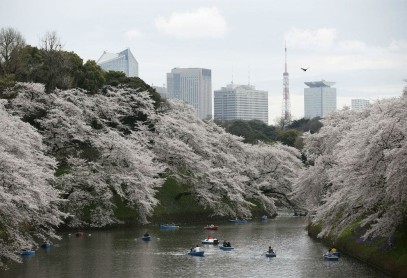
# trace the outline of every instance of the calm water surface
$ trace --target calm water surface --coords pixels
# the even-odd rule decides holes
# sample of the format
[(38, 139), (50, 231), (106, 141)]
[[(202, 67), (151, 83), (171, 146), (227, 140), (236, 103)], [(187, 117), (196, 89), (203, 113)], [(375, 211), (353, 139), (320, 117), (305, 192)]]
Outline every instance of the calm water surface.
[[(119, 230), (94, 232), (82, 238), (77, 238), (73, 235), (64, 234), (62, 239), (53, 247), (47, 250), (39, 249), (35, 256), (24, 258), (23, 264), (13, 264), (8, 271), (0, 271), (0, 277), (8, 278), (25, 277), (84, 277), (88, 278), (99, 277), (359, 277), (389, 277), (379, 271), (344, 254), (338, 262), (324, 262), (322, 255), (328, 247), (307, 236), (305, 217), (282, 216), (267, 222), (253, 220), (246, 224), (217, 223), (221, 228), (217, 231), (207, 231), (202, 228), (207, 224), (197, 225), (181, 225), (180, 230), (159, 230), (157, 226), (148, 227), (148, 231), (153, 238), (149, 243), (141, 240), (146, 228), (126, 228)], [(235, 250), (229, 252), (220, 250), (214, 246), (204, 246), (205, 257), (192, 257), (186, 255), (188, 249), (204, 240), (210, 234), (219, 239), (230, 241)], [(277, 258), (267, 258), (262, 255), (271, 245), (277, 253)]]

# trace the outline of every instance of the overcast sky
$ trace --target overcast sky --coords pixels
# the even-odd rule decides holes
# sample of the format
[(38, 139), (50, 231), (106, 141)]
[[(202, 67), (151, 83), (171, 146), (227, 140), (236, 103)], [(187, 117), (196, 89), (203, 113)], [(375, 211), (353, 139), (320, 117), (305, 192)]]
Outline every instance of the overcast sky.
[[(407, 0), (287, 0), (283, 1), (261, 0), (242, 1), (238, 0), (199, 1), (189, 0), (68, 0), (0, 0), (0, 27), (11, 27), (20, 31), (29, 45), (38, 46), (40, 38), (48, 31), (56, 31), (64, 45), (64, 50), (73, 51), (85, 60), (98, 60), (104, 51), (117, 52), (129, 47), (139, 63), (139, 76), (149, 84), (161, 86), (166, 83), (166, 73), (175, 67), (199, 67), (212, 69), (212, 90), (219, 89), (232, 81), (236, 84), (253, 84), (257, 89), (269, 91), (269, 121), (272, 125), (275, 119), (281, 115), (282, 99), (282, 76), (284, 69), (284, 42), (287, 41), (290, 82), (291, 109), (294, 118), (300, 119), (304, 115), (303, 100), (304, 82), (324, 80), (336, 82), (338, 105), (339, 109), (346, 105), (350, 106), (352, 97), (374, 100), (401, 95), (407, 76)], [(305, 73), (299, 67), (310, 67)]]

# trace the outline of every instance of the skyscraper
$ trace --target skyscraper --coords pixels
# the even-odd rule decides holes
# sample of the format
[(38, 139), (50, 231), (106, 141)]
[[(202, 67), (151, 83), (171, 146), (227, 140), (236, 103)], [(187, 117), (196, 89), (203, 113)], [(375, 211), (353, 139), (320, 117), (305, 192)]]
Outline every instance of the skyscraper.
[(127, 77), (139, 77), (138, 68), (138, 63), (131, 52), (129, 48), (128, 48), (118, 53), (109, 53), (105, 51), (96, 63), (104, 70), (107, 71), (121, 71), (125, 73)]
[(323, 80), (322, 81), (306, 82), (305, 83), (309, 88), (304, 88), (304, 117), (310, 119), (316, 117), (323, 117), (332, 111), (336, 110), (336, 88), (332, 88), (330, 87), (336, 83)]
[(257, 119), (262, 121), (268, 125), (268, 92), (266, 91), (256, 90), (254, 86), (250, 85), (238, 85), (230, 84), (225, 87), (223, 87), (219, 90), (214, 90), (214, 118), (227, 121), (236, 119), (245, 120), (250, 120)]
[(351, 102), (351, 108), (352, 110), (361, 111), (365, 109), (369, 104), (370, 103), (369, 100), (365, 99), (352, 99)]
[(212, 118), (212, 105), (213, 101), (211, 85), (211, 69), (195, 68), (173, 68), (170, 73), (167, 73), (167, 91), (169, 99), (180, 99), (191, 105), (195, 108), (197, 116), (202, 119)]

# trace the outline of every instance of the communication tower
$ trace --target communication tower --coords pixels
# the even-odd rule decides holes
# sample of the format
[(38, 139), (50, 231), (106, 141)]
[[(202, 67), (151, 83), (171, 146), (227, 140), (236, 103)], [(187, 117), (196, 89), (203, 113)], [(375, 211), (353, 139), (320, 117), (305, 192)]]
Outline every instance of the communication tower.
[(285, 70), (283, 74), (283, 98), (282, 113), (283, 127), (284, 127), (290, 123), (291, 121), (290, 100), (289, 91), (289, 75), (287, 71), (287, 48), (285, 43)]

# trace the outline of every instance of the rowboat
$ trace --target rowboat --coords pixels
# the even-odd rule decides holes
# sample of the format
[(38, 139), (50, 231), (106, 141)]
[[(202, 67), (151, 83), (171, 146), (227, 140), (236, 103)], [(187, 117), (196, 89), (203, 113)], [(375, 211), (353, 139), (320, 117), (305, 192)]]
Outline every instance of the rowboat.
[(207, 238), (209, 239), (204, 239), (202, 242), (202, 244), (212, 244), (214, 245), (219, 244), (219, 240), (217, 239), (211, 238)]
[(18, 253), (22, 256), (31, 256), (35, 255), (35, 250), (25, 249), (23, 249)]
[(42, 248), (46, 249), (51, 247), (52, 245), (52, 243), (50, 242), (43, 242), (41, 246)]
[(260, 221), (263, 222), (268, 221), (268, 217), (265, 215), (261, 217), (260, 216)]
[(191, 251), (187, 253), (188, 255), (193, 256), (198, 256), (203, 257), (204, 255), (204, 251)]
[(226, 251), (230, 251), (234, 249), (234, 247), (228, 246), (219, 246), (220, 249)]
[(171, 229), (175, 229), (179, 228), (179, 226), (166, 224), (164, 225), (160, 225), (160, 229), (167, 229), (165, 230)]
[(268, 252), (264, 255), (267, 257), (276, 257), (276, 253), (274, 252)]
[(85, 235), (84, 232), (80, 231), (81, 232), (78, 232), (74, 235), (79, 238), (84, 236)]
[(338, 261), (339, 259), (339, 257), (338, 256), (330, 255), (323, 255), (324, 259), (324, 260), (329, 261)]
[(332, 252), (332, 255), (335, 256), (340, 257), (340, 252)]
[(205, 227), (204, 228), (204, 229), (209, 230), (218, 230), (219, 227), (218, 226), (210, 225)]

